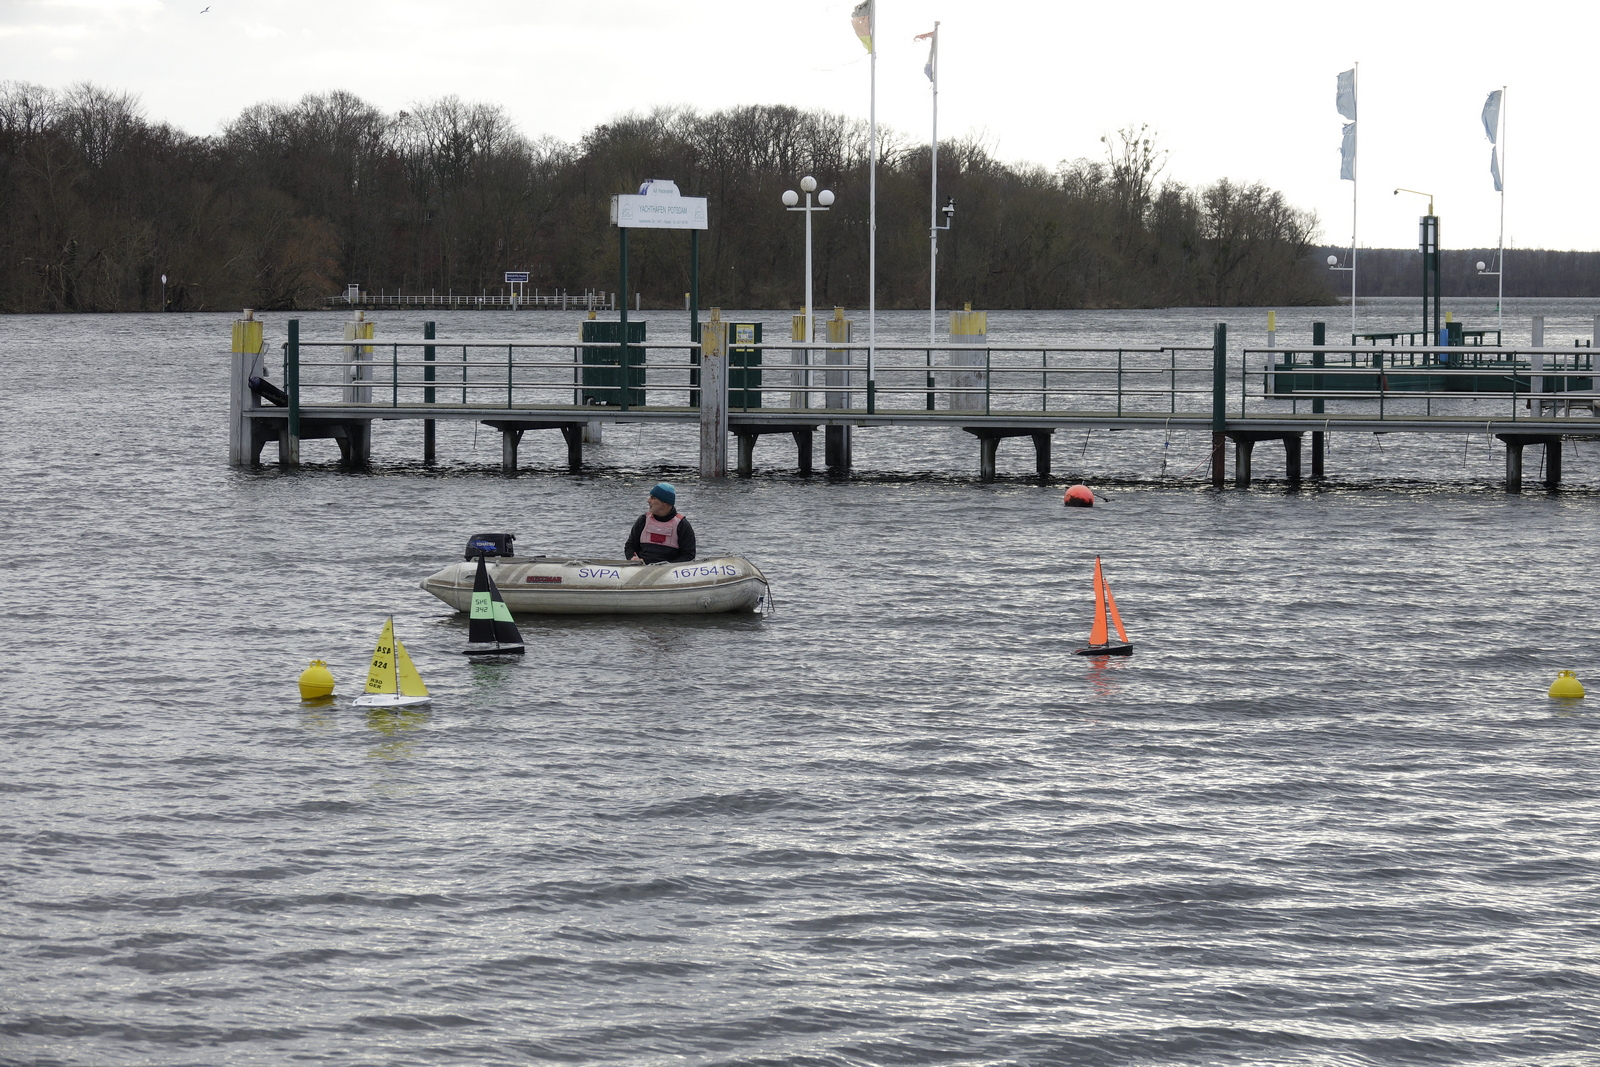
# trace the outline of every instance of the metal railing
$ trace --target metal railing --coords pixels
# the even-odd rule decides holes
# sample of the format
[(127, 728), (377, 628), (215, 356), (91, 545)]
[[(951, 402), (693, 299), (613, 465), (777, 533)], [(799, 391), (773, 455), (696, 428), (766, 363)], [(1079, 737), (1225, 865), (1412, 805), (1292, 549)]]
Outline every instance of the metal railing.
[[(888, 416), (986, 417), (1209, 418), (1220, 429), (1220, 420), (1295, 417), (1360, 420), (1429, 417), (1517, 419), (1600, 411), (1591, 350), (1413, 347), (1244, 348), (1234, 365), (1211, 346), (1109, 347), (922, 345), (782, 342), (728, 346), (726, 410), (791, 412), (807, 417)], [(690, 413), (699, 410), (699, 345), (682, 342), (645, 343), (497, 340), (300, 340), (295, 322), (284, 351), (284, 378), (293, 409), (356, 406), (392, 409), (416, 405), (452, 406), (480, 411), (593, 409)]]
[(1469, 346), (1403, 346), (1357, 347), (1326, 345), (1246, 349), (1242, 351), (1237, 393), (1241, 417), (1276, 413), (1376, 417), (1380, 420), (1415, 416), (1518, 418), (1571, 415), (1574, 409), (1600, 412), (1600, 396), (1596, 393), (1593, 354), (1591, 349)]
[(604, 291), (588, 290), (578, 293), (559, 291), (549, 294), (537, 292), (517, 295), (411, 294), (362, 292), (354, 297), (342, 294), (322, 298), (322, 307), (364, 307), (474, 309), (497, 308), (514, 309), (536, 307), (569, 310), (615, 311), (614, 294)]

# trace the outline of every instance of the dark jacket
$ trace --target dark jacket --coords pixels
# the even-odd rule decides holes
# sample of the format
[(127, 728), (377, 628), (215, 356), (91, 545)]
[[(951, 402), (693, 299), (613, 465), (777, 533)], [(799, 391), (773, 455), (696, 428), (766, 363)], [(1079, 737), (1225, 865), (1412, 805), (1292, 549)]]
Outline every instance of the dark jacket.
[[(631, 559), (636, 555), (646, 563), (669, 562), (686, 562), (695, 559), (697, 549), (695, 533), (686, 517), (681, 520), (677, 527), (678, 548), (640, 542), (647, 515), (641, 515), (633, 526), (625, 545), (624, 558)], [(678, 514), (674, 508), (664, 519), (668, 520)]]

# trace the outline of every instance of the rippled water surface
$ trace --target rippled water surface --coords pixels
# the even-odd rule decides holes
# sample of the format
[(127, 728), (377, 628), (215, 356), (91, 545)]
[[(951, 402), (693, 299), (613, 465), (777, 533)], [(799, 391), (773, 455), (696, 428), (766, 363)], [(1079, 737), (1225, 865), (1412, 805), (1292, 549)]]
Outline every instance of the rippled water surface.
[[(754, 480), (700, 481), (693, 428), (608, 426), (584, 476), (566, 475), (559, 435), (525, 438), (521, 476), (501, 476), (497, 434), (442, 425), (437, 468), (423, 468), (417, 427), (379, 424), (371, 473), (341, 472), (331, 443), (309, 442), (301, 473), (226, 467), (226, 324), (221, 316), (0, 318), (5, 496), (0, 656), (0, 1062), (8, 1064), (1595, 1064), (1600, 1043), (1600, 803), (1593, 704), (1545, 696), (1559, 669), (1598, 684), (1593, 576), (1600, 572), (1600, 441), (1569, 441), (1563, 490), (1503, 493), (1504, 454), (1491, 439), (1334, 436), (1327, 484), (1291, 493), (1263, 448), (1257, 489), (1214, 492), (1202, 482), (1208, 442), (1139, 434), (1058, 434), (1055, 480), (1038, 485), (1024, 444), (1002, 446), (1000, 482), (976, 485), (977, 445), (960, 431), (858, 430), (852, 480), (798, 477), (792, 445), (764, 439)], [(522, 618), (525, 663), (464, 663), (465, 621), (416, 587), (479, 530), (516, 530), (521, 550), (614, 554), (658, 477), (672, 479), (705, 547), (745, 554), (769, 573), (778, 606), (772, 617)], [(992, 314), (991, 337), (1204, 344), (1217, 317), (1258, 344), (1262, 312)], [(426, 711), (365, 712), (350, 705), (384, 616), (391, 615), (435, 697)], [(1102, 556), (1138, 653), (1113, 664), (1070, 655), (1088, 629), (1094, 556)], [(1539, 312), (1572, 336), (1587, 336), (1595, 309), (1585, 304), (1508, 311), (1508, 335)], [(340, 684), (334, 703), (301, 704), (294, 679), (313, 656), (327, 660)], [(1061, 508), (1062, 485), (1083, 478), (1109, 498), (1092, 511)], [(578, 318), (526, 314), (510, 325), (568, 337)], [(927, 317), (886, 315), (885, 334), (915, 340)], [(509, 325), (439, 315), (442, 336)], [(1346, 313), (1283, 313), (1282, 332)], [(414, 333), (421, 315), (380, 318), (380, 329)]]

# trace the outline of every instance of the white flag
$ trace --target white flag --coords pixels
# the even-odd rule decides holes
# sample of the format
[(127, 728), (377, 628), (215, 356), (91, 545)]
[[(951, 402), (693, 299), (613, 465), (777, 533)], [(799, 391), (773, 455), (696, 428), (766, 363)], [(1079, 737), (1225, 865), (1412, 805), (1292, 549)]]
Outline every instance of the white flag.
[(1493, 178), (1495, 192), (1503, 192), (1502, 177), (1500, 171), (1498, 160), (1498, 149), (1497, 146), (1491, 149), (1491, 174)]
[(1338, 111), (1344, 118), (1354, 121), (1357, 117), (1357, 109), (1355, 79), (1355, 71), (1353, 67), (1351, 70), (1339, 73), (1337, 79), (1336, 105)]
[(1482, 114), (1482, 121), (1488, 138), (1492, 144), (1497, 144), (1497, 140), (1502, 91), (1496, 90), (1489, 93)]
[(1341, 150), (1340, 180), (1356, 180), (1356, 124), (1352, 122), (1343, 126), (1343, 136)]

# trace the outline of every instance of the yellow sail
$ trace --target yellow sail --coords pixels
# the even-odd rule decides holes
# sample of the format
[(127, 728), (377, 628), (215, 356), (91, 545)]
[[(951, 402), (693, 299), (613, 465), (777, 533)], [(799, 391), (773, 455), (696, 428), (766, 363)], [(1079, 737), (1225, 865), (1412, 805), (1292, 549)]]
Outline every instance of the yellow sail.
[(409, 697), (425, 697), (430, 694), (402, 643), (395, 636), (394, 641), (395, 654), (399, 665), (398, 676), (399, 691), (401, 695)]
[[(396, 665), (395, 647), (397, 643), (394, 638), (392, 616), (386, 622), (378, 640), (369, 668), (365, 689), (367, 694), (397, 694), (398, 673)], [(410, 668), (409, 657), (404, 662)], [(405, 656), (402, 649), (400, 655)]]

